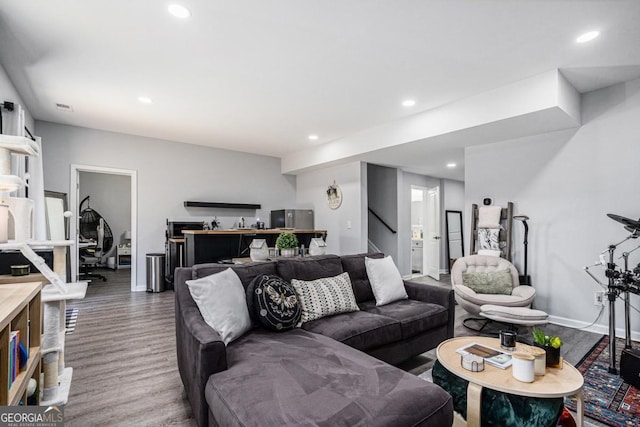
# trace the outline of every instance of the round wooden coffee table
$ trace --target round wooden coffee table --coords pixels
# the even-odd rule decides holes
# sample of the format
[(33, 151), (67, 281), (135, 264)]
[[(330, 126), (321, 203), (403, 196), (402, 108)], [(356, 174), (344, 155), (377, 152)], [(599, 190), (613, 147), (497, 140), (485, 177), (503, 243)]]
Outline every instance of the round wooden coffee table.
[[(536, 376), (534, 382), (528, 383), (518, 381), (512, 375), (512, 368), (501, 369), (485, 363), (485, 370), (481, 372), (474, 372), (464, 369), (461, 365), (461, 355), (455, 351), (474, 342), (498, 349), (500, 349), (499, 340), (495, 338), (483, 337), (458, 337), (442, 342), (437, 349), (437, 359), (448, 371), (469, 382), (467, 390), (467, 427), (480, 427), (480, 401), (482, 388), (486, 387), (496, 391), (522, 396), (545, 398), (557, 398), (575, 395), (577, 399), (577, 423), (579, 427), (583, 425), (583, 411), (584, 397), (582, 391), (584, 380), (580, 372), (565, 361), (562, 368), (547, 368), (545, 376)], [(517, 342), (516, 351), (525, 350), (530, 346)]]

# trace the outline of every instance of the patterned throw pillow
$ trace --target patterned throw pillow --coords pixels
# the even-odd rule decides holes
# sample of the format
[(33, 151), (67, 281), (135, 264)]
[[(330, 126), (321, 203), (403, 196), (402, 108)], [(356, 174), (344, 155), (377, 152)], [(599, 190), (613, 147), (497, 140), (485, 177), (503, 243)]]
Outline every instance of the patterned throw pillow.
[(301, 307), (295, 289), (288, 283), (278, 276), (261, 275), (255, 278), (252, 284), (253, 288), (253, 303), (254, 317), (265, 327), (271, 330), (278, 331), (283, 331), (294, 328), (299, 323), (301, 315)]
[(345, 272), (337, 276), (328, 278), (323, 278), (312, 281), (304, 281), (296, 279), (292, 279), (291, 283), (295, 289), (299, 297), (302, 313), (301, 321), (304, 323), (324, 317), (336, 314), (357, 311), (359, 311), (352, 288), (348, 273)]
[(468, 287), (477, 293), (482, 294), (503, 294), (510, 295), (512, 292), (512, 284), (513, 284), (511, 272), (509, 269), (490, 272), (483, 272), (463, 273), (463, 285)]

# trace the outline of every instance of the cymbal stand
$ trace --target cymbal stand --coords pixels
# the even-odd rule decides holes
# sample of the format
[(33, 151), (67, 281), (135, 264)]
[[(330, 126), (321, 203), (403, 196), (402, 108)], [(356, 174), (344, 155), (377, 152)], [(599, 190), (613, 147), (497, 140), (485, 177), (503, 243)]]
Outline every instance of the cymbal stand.
[(607, 298), (609, 302), (609, 364), (608, 373), (617, 374), (616, 361), (616, 342), (615, 319), (615, 302), (620, 293), (620, 289), (616, 282), (616, 281), (620, 276), (620, 272), (616, 270), (617, 266), (614, 260), (614, 255), (616, 247), (630, 239), (638, 237), (634, 229), (633, 233), (618, 243), (610, 245), (607, 250), (602, 252), (608, 252), (609, 256), (609, 260), (607, 264), (606, 275), (608, 279)]
[[(640, 264), (632, 273), (628, 269), (628, 255), (632, 252), (640, 248), (640, 245), (631, 251), (623, 253), (622, 258), (624, 258), (625, 271), (619, 271), (614, 259), (615, 251), (618, 246), (630, 239), (634, 239), (640, 237), (640, 229), (634, 229), (631, 235), (616, 244), (612, 244), (606, 249), (600, 253), (599, 262), (592, 265), (584, 267), (585, 272), (595, 281), (601, 286), (606, 286), (596, 276), (588, 270), (592, 267), (602, 265), (606, 266), (605, 276), (608, 278), (606, 294), (609, 304), (609, 367), (608, 372), (617, 375), (616, 360), (616, 349), (615, 310), (615, 304), (616, 298), (620, 296), (621, 291), (625, 291), (625, 337), (626, 339), (625, 348), (631, 348), (630, 333), (630, 304), (629, 291), (640, 294)], [(607, 263), (604, 255), (608, 253), (609, 258)]]
[(616, 347), (615, 316), (615, 300), (619, 293), (618, 289), (616, 289), (615, 278), (618, 272), (616, 270), (616, 265), (614, 261), (614, 255), (617, 245), (611, 245), (608, 247), (609, 257), (609, 261), (607, 265), (606, 276), (608, 279), (607, 297), (609, 302), (609, 365), (608, 372), (612, 374), (617, 374), (615, 351)]
[[(624, 302), (625, 316), (624, 320), (625, 324), (625, 348), (627, 349), (631, 348), (631, 343), (630, 330), (631, 332), (630, 323), (630, 299), (629, 286), (625, 282), (624, 297), (625, 301)], [(628, 271), (628, 260), (629, 252), (623, 252), (622, 256), (624, 261), (624, 272), (627, 273)]]
[(628, 267), (628, 258), (631, 253), (640, 248), (640, 245), (632, 250), (627, 252), (623, 252), (622, 257), (624, 261), (624, 279), (625, 283), (624, 292), (625, 304), (624, 302), (625, 314), (625, 349), (628, 349), (632, 348), (631, 341), (630, 310), (630, 285), (633, 281), (633, 277), (631, 277), (631, 273)]

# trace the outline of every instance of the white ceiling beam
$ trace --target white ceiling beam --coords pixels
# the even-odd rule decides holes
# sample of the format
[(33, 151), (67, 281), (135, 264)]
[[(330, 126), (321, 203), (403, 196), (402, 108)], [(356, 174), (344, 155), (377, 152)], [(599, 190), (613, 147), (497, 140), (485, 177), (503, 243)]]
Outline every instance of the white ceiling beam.
[(322, 145), (282, 157), (282, 173), (294, 174), (350, 159), (365, 158), (365, 154), (392, 149), (400, 149), (404, 145), (418, 142), (425, 147), (432, 141), (435, 148), (444, 136), (459, 134), (462, 138), (453, 143), (458, 146), (474, 145), (478, 143), (496, 142), (504, 139), (543, 133), (580, 126), (580, 95), (558, 70), (556, 69), (486, 92), (467, 98), (399, 120), (374, 127)]

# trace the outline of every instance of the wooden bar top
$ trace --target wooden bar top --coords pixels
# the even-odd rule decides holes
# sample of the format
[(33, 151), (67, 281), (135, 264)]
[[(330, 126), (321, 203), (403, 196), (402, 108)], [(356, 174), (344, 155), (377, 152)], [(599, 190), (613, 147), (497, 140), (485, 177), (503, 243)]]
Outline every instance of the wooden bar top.
[(325, 230), (291, 229), (257, 229), (246, 228), (242, 229), (214, 230), (184, 230), (181, 232), (185, 235), (228, 235), (251, 234), (263, 234), (268, 235), (279, 234), (283, 232), (288, 232), (296, 234), (304, 234), (315, 233), (319, 234), (328, 232)]

